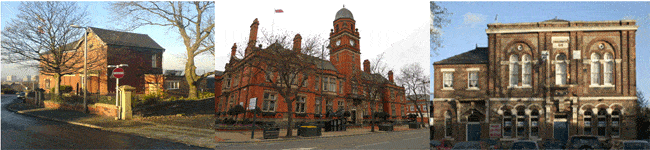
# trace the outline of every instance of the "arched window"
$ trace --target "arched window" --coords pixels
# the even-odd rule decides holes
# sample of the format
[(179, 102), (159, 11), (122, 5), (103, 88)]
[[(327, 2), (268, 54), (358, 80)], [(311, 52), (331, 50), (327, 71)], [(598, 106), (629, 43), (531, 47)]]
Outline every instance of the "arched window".
[(535, 109), (534, 108), (531, 112), (530, 117), (530, 137), (539, 137), (539, 117), (540, 115), (539, 110)]
[(335, 30), (336, 28), (335, 32), (338, 32), (339, 30), (339, 25), (337, 25), (339, 24), (335, 25)]
[(602, 108), (599, 109), (597, 119), (597, 124), (598, 136), (606, 136), (607, 120), (607, 114), (606, 109)]
[(525, 133), (527, 132), (527, 116), (526, 116), (524, 107), (520, 107), (517, 109), (516, 118), (516, 136), (519, 137), (526, 137)]
[(518, 56), (513, 54), (513, 55), (510, 56), (510, 64), (509, 68), (510, 82), (510, 86), (514, 87), (518, 85), (519, 71)]
[(604, 58), (604, 85), (612, 85), (613, 81), (613, 61), (612, 61), (613, 56), (609, 53), (605, 53)]
[(530, 55), (527, 55), (527, 54), (523, 56), (522, 59), (523, 64), (522, 65), (523, 70), (522, 71), (522, 86), (530, 86), (531, 84), (531, 74), (532, 70), (531, 63), (531, 59)]
[(616, 109), (617, 110), (612, 111), (611, 118), (611, 123), (610, 121), (611, 127), (611, 136), (620, 136), (620, 116), (621, 114), (620, 110)]
[(452, 122), (451, 111), (446, 111), (444, 115), (445, 119), (445, 137), (451, 137), (452, 135)]
[(591, 58), (591, 85), (598, 85), (600, 84), (599, 80), (600, 78), (600, 63), (598, 62), (600, 58), (600, 56), (596, 53), (592, 53)]
[(566, 83), (567, 69), (567, 65), (565, 61), (566, 59), (566, 55), (564, 54), (560, 54), (556, 56), (556, 68), (555, 73), (556, 71), (556, 85), (565, 85)]
[(592, 135), (592, 131), (593, 125), (592, 127), (593, 122), (592, 118), (593, 116), (593, 112), (590, 110), (588, 110), (584, 112), (583, 118), (584, 130), (583, 134), (586, 135)]
[(514, 123), (513, 122), (513, 117), (511, 112), (509, 111), (511, 110), (506, 110), (503, 114), (503, 121), (502, 119), (503, 127), (503, 137), (508, 138), (509, 138), (513, 136), (513, 131), (512, 131)]

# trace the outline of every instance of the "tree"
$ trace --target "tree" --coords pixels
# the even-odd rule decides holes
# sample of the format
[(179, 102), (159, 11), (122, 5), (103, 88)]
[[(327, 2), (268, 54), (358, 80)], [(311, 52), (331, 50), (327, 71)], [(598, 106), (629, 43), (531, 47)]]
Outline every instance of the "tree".
[(637, 105), (636, 107), (637, 113), (636, 117), (637, 131), (639, 131), (637, 134), (637, 139), (646, 139), (650, 138), (650, 108), (648, 108), (648, 99), (646, 99), (642, 91), (641, 91), (637, 89)]
[[(168, 27), (171, 29), (176, 29), (182, 39), (186, 49), (185, 77), (189, 87), (188, 98), (193, 99), (198, 97), (197, 86), (199, 82), (209, 76), (214, 74), (214, 71), (206, 73), (202, 75), (197, 75), (194, 59), (199, 55), (206, 53), (214, 54), (214, 43), (213, 39), (214, 25), (214, 1), (182, 1), (176, 2), (170, 1), (160, 2), (148, 1), (150, 2), (139, 1), (135, 2), (117, 2), (110, 4), (115, 14), (119, 14), (115, 19), (123, 22), (127, 22), (127, 30), (131, 30), (143, 26), (157, 26)], [(121, 21), (127, 19), (131, 21)]]
[(431, 20), (430, 29), (430, 44), (431, 54), (438, 54), (438, 48), (442, 48), (443, 47), (442, 42), (442, 37), (441, 39), (442, 32), (441, 28), (448, 25), (450, 21), (447, 17), (453, 13), (448, 12), (447, 9), (438, 5), (433, 1), (431, 1), (430, 4), (430, 16)]
[[(353, 103), (358, 106), (365, 102), (370, 108), (371, 114), (371, 132), (374, 132), (375, 120), (376, 117), (375, 112), (375, 107), (377, 102), (381, 102), (380, 99), (384, 90), (386, 90), (386, 85), (391, 83), (379, 72), (382, 69), (368, 69), (367, 72), (359, 70), (355, 70), (350, 78), (351, 82), (352, 94), (355, 95), (360, 95), (359, 98), (355, 98)], [(371, 64), (383, 64), (379, 62), (383, 60), (383, 54), (381, 54), (374, 60), (377, 62), (368, 62)], [(373, 67), (375, 68), (379, 68), (381, 67)], [(371, 65), (370, 68), (373, 68)]]
[[(85, 8), (79, 7), (76, 2), (22, 2), (17, 17), (9, 22), (2, 32), (2, 61), (10, 63), (15, 63), (32, 67), (38, 67), (41, 74), (53, 75), (56, 79), (54, 89), (55, 94), (60, 95), (59, 89), (62, 75), (73, 74), (83, 72), (84, 55), (83, 46), (79, 47), (82, 43), (85, 30), (72, 28), (70, 25), (75, 25), (86, 26), (89, 22), (88, 13)], [(101, 60), (96, 59), (104, 55), (100, 52), (89, 49), (88, 53), (95, 53), (95, 55), (88, 55), (88, 68), (96, 67), (100, 63), (93, 63)]]
[(424, 118), (422, 114), (422, 111), (420, 107), (418, 107), (417, 100), (428, 99), (429, 87), (429, 76), (424, 74), (424, 69), (417, 63), (412, 63), (406, 65), (401, 68), (401, 72), (399, 76), (397, 82), (404, 86), (407, 96), (407, 100), (413, 103), (418, 112), (421, 117), (421, 121), (424, 122)]

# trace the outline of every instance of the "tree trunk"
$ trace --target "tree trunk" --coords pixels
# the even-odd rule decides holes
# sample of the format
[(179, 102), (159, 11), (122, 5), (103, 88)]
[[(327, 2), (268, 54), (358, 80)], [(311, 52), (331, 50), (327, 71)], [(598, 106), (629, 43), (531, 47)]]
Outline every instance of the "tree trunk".
[(294, 113), (293, 112), (293, 107), (292, 102), (288, 99), (290, 98), (285, 98), (285, 103), (287, 103), (288, 111), (287, 115), (288, 119), (287, 122), (288, 120), (287, 127), (287, 132), (286, 137), (291, 137), (292, 135), (292, 124), (293, 118), (292, 118)]
[(371, 103), (370, 110), (371, 108), (371, 132), (375, 132), (375, 128), (374, 130), (375, 124), (375, 113), (373, 108), (375, 107), (371, 105), (375, 103)]
[(194, 57), (189, 54), (188, 53), (188, 57), (185, 68), (185, 76), (188, 86), (188, 99), (195, 99), (198, 97), (197, 88), (195, 83), (199, 77), (196, 74), (196, 67), (194, 64)]
[[(55, 77), (56, 78), (55, 82), (56, 80), (55, 84), (55, 88), (54, 92), (56, 96), (60, 96), (61, 95), (60, 90), (61, 79), (62, 75), (56, 74)], [(50, 92), (52, 92), (51, 90)]]

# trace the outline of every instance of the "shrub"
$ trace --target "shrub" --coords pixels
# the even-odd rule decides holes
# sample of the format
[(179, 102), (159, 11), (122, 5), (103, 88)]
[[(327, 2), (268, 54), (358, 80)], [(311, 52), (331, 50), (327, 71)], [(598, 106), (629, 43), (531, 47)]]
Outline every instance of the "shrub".
[(215, 93), (209, 92), (200, 92), (198, 97), (200, 98), (198, 99), (204, 99), (216, 96), (213, 94)]
[(228, 110), (227, 114), (230, 115), (235, 116), (241, 114), (245, 112), (245, 108), (241, 105), (237, 105)]
[[(72, 92), (73, 89), (72, 86), (66, 85), (60, 85), (59, 89), (60, 91), (58, 92), (63, 93), (68, 93)], [(50, 89), (51, 93), (54, 93), (55, 89), (55, 87), (53, 87)]]

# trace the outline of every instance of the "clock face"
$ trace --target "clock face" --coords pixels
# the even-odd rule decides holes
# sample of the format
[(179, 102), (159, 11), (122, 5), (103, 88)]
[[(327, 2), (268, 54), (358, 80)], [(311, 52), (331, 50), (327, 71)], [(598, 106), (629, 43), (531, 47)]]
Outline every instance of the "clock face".
[(339, 40), (337, 41), (336, 42), (336, 46), (339, 46), (341, 43), (341, 41)]
[(355, 45), (355, 41), (354, 40), (350, 40), (350, 43), (353, 47)]

